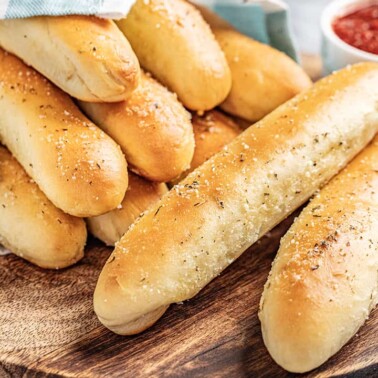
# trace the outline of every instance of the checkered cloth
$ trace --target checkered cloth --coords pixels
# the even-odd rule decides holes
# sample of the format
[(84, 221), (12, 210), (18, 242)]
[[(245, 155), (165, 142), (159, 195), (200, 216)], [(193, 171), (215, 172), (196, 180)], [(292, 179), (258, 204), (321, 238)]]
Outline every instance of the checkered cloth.
[(22, 18), (43, 15), (48, 15), (52, 16), (77, 14), (84, 15), (94, 15), (105, 18), (118, 19), (123, 18), (128, 12), (136, 0), (0, 0), (0, 19), (9, 18)]

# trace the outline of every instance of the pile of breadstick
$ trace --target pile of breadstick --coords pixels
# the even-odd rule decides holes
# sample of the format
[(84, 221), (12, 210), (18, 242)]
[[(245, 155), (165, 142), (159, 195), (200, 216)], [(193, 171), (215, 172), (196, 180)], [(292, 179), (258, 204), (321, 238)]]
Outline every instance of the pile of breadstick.
[[(43, 268), (62, 269), (82, 259), (88, 231), (114, 249), (100, 276), (94, 296), (95, 311), (102, 323), (116, 333), (129, 335), (141, 332), (156, 322), (172, 303), (190, 299), (264, 234), (317, 193), (283, 239), (261, 300), (260, 315), (265, 343), (274, 360), (288, 371), (305, 372), (318, 366), (339, 350), (356, 332), (378, 300), (378, 138), (365, 149), (378, 131), (378, 64), (367, 63), (354, 65), (313, 84), (300, 66), (279, 51), (250, 39), (204, 8), (198, 8), (183, 0), (137, 0), (126, 18), (116, 22), (86, 16), (42, 17), (0, 21), (0, 164), (0, 243), (17, 255)], [(240, 125), (253, 124), (243, 131)]]

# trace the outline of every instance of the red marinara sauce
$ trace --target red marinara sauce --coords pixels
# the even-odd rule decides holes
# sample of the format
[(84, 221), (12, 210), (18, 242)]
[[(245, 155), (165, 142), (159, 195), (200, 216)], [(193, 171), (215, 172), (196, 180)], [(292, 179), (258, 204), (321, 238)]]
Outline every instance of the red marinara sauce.
[(334, 21), (332, 26), (339, 38), (350, 45), (361, 50), (375, 54), (378, 54), (378, 4), (377, 4), (356, 11), (339, 18)]

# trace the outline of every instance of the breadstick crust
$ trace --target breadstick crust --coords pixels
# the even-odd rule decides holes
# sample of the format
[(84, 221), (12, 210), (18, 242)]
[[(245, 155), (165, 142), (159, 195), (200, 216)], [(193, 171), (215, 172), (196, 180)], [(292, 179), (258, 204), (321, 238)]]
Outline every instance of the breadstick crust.
[(181, 102), (189, 109), (202, 111), (212, 109), (225, 99), (231, 89), (231, 75), (225, 57), (209, 27), (195, 8), (184, 0), (137, 0), (125, 19), (117, 21), (117, 25), (129, 40), (140, 62), (141, 66), (151, 73), (162, 83), (178, 95)]
[(88, 116), (120, 145), (132, 170), (150, 180), (160, 182), (167, 182), (177, 177), (189, 167), (194, 151), (194, 138), (190, 115), (178, 101), (176, 96), (148, 75), (143, 73), (140, 84), (128, 100), (118, 103), (89, 103), (81, 102), (80, 106)]
[(225, 21), (205, 7), (199, 7), (202, 15), (211, 27), (216, 39), (224, 52), (232, 74), (232, 87), (227, 99), (219, 106), (226, 112), (252, 122), (258, 121), (276, 108), (302, 91), (309, 88), (312, 84), (311, 79), (299, 65), (285, 54), (269, 46), (256, 41), (240, 33)]
[(182, 174), (175, 180), (171, 183), (178, 183), (192, 171), (218, 152), (226, 145), (238, 136), (242, 131), (240, 127), (230, 118), (215, 109), (207, 112), (202, 116), (195, 114), (193, 116), (192, 121), (195, 143), (195, 149), (190, 168)]
[(195, 295), (252, 244), (302, 204), (320, 187), (334, 175), (364, 147), (368, 144), (378, 130), (377, 108), (378, 98), (378, 64), (364, 63), (347, 68), (316, 83), (314, 87), (283, 105), (259, 122), (245, 131), (225, 148), (194, 171), (168, 193), (138, 221), (134, 223), (118, 244), (101, 272), (94, 295), (94, 308), (101, 322), (116, 333), (131, 334), (143, 329), (140, 321), (136, 330), (131, 326), (136, 320), (172, 303), (187, 300)]
[(0, 130), (0, 141), (7, 147), (54, 205), (71, 215), (82, 217), (99, 215), (115, 208), (121, 203), (127, 188), (127, 167), (125, 159), (118, 145), (81, 113), (68, 96), (31, 68), (12, 55), (0, 50), (0, 111), (1, 115)]
[(195, 138), (195, 153), (192, 160), (190, 170), (193, 170), (199, 166), (222, 149), (225, 145), (229, 143), (239, 135), (242, 131), (236, 123), (230, 118), (216, 110), (212, 110), (204, 114), (204, 116), (194, 115), (192, 122)]
[(4, 147), (0, 147), (0, 243), (17, 255), (41, 268), (56, 269), (64, 268), (74, 264), (83, 257), (87, 234), (85, 223), (82, 219), (65, 214), (51, 203), (19, 164)]
[(367, 148), (320, 192), (303, 211), (282, 240), (261, 300), (259, 317), (261, 321), (264, 341), (273, 359), (285, 369), (291, 372), (301, 373), (309, 371), (321, 365), (345, 345), (362, 325), (378, 301), (378, 284), (377, 280), (378, 260), (378, 136), (373, 143)]
[(0, 46), (19, 57), (49, 79), (61, 89), (76, 98), (87, 101), (102, 102), (110, 102), (121, 101), (129, 97), (138, 84), (140, 72), (139, 63), (130, 45), (113, 21), (87, 16), (45, 17), (4, 20), (0, 21)]
[(145, 211), (151, 206), (160, 200), (163, 195), (168, 191), (167, 184), (151, 182), (130, 172), (129, 175), (129, 185), (125, 196), (120, 206), (116, 209), (108, 213), (96, 217), (88, 218), (87, 222), (89, 230), (93, 235), (109, 246), (114, 246), (126, 232), (132, 223)]

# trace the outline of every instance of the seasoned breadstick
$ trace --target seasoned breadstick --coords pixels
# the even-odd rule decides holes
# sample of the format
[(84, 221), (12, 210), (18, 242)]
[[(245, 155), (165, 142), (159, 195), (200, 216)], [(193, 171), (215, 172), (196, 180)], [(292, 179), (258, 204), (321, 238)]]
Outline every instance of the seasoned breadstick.
[(121, 203), (127, 189), (127, 171), (125, 159), (120, 149), (114, 141), (82, 115), (70, 98), (35, 71), (10, 54), (0, 50), (0, 140), (12, 153), (49, 199), (59, 208), (69, 214), (82, 217), (99, 215), (115, 208)]
[(302, 373), (318, 367), (339, 350), (356, 333), (378, 301), (378, 136), (374, 142), (357, 157), (316, 196), (300, 215), (282, 240), (261, 300), (259, 317), (261, 321), (264, 340), (267, 347), (274, 360), (285, 369), (293, 372)]
[(148, 75), (142, 74), (140, 86), (134, 92), (128, 100), (123, 102), (110, 104), (85, 103), (81, 101), (80, 105), (87, 115), (120, 145), (132, 170), (151, 180), (161, 182), (169, 181), (176, 177), (189, 167), (194, 151), (194, 139), (192, 126), (190, 120), (190, 115), (178, 101), (175, 95), (170, 92)]
[(378, 64), (364, 63), (345, 69), (318, 82), (312, 88), (283, 105), (259, 122), (245, 131), (221, 151), (195, 170), (176, 186), (131, 227), (118, 244), (101, 272), (94, 296), (95, 310), (101, 322), (116, 333), (133, 334), (144, 330), (158, 319), (171, 303), (187, 300), (195, 295), (252, 244), (307, 200), (312, 194), (335, 174), (370, 141), (378, 130), (377, 106), (378, 102)]
[(48, 17), (44, 16), (20, 19), (0, 20), (0, 46), (19, 57), (40, 72), (63, 90), (72, 96), (81, 100), (101, 102), (110, 102), (121, 101), (127, 98), (138, 85), (139, 75), (139, 63), (127, 40), (118, 29), (113, 21), (94, 17), (80, 16)]
[(200, 7), (201, 13), (210, 26), (217, 40), (225, 54), (231, 71), (232, 79), (232, 86), (231, 91), (221, 107), (224, 111), (252, 122), (259, 120), (279, 106), (303, 90), (309, 88), (312, 83), (309, 77), (299, 65), (283, 53), (267, 45), (258, 42), (240, 33), (224, 20), (204, 7)]
[(195, 8), (184, 0), (137, 0), (125, 19), (116, 22), (130, 42), (142, 66), (154, 75), (158, 80), (176, 93), (183, 104), (191, 110), (208, 110), (213, 108), (225, 99), (231, 89), (231, 78), (230, 71), (225, 58), (209, 27)]
[(134, 174), (129, 173), (129, 185), (124, 199), (118, 208), (108, 213), (96, 217), (88, 218), (87, 222), (90, 232), (96, 237), (108, 245), (113, 246), (118, 242), (128, 229), (133, 222), (145, 211), (154, 204), (159, 201), (162, 195), (169, 191), (165, 183), (156, 183), (150, 182)]
[(59, 269), (72, 265), (82, 258), (87, 235), (84, 220), (65, 214), (50, 202), (24, 170), (5, 148), (0, 146), (0, 243), (17, 255), (43, 268)]

